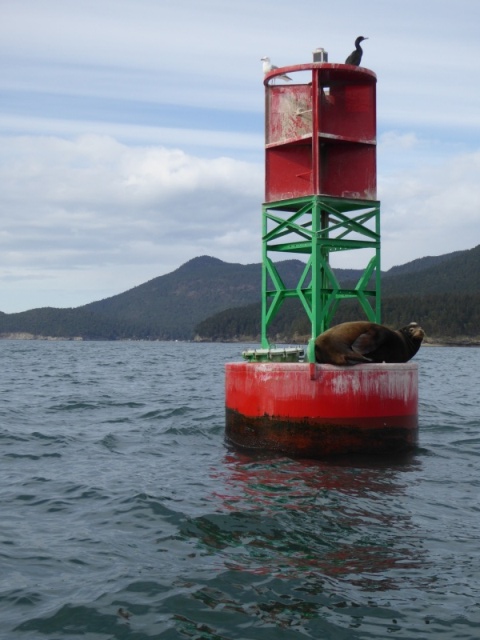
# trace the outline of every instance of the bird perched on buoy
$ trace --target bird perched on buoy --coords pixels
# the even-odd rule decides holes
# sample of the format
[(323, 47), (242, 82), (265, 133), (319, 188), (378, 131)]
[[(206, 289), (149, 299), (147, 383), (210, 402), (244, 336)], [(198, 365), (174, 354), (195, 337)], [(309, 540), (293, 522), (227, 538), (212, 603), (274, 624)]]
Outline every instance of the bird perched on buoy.
[(361, 62), (363, 51), (360, 45), (360, 43), (368, 38), (362, 36), (358, 36), (355, 41), (355, 48), (345, 61), (345, 63), (350, 65), (359, 66)]
[(382, 325), (366, 321), (355, 321), (339, 324), (329, 329), (318, 336), (315, 341), (315, 358), (318, 363), (338, 365), (342, 366), (363, 363), (403, 363), (411, 359), (418, 351), (425, 335), (424, 331), (417, 323), (413, 322), (398, 330), (393, 330)]
[[(279, 67), (271, 63), (271, 61), (269, 57), (266, 56), (261, 58), (261, 60), (263, 63), (263, 70), (264, 74), (266, 74), (279, 68)], [(276, 78), (282, 79), (288, 82), (292, 81), (292, 78), (285, 74), (283, 75), (276, 76)]]

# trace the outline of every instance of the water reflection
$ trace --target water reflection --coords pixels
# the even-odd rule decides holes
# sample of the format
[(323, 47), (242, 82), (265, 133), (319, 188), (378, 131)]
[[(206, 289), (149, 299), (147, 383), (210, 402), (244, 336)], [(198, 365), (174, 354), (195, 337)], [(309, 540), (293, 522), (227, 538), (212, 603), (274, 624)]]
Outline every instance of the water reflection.
[(228, 452), (223, 467), (215, 470), (217, 485), (223, 489), (215, 495), (221, 502), (221, 512), (197, 518), (201, 542), (211, 550), (221, 551), (225, 565), (230, 569), (287, 578), (302, 578), (305, 588), (318, 589), (318, 578), (342, 580), (367, 590), (396, 589), (407, 579), (408, 572), (419, 569), (426, 562), (421, 539), (402, 500), (409, 478), (420, 463), (414, 454), (392, 461), (364, 458), (347, 459), (330, 462), (264, 457), (253, 457), (236, 452)]

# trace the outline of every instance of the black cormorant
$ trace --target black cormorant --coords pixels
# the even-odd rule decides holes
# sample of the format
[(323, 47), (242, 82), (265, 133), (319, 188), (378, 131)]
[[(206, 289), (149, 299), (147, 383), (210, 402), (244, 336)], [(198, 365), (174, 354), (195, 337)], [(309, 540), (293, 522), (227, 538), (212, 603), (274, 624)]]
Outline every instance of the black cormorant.
[(362, 36), (358, 36), (355, 41), (355, 50), (346, 58), (345, 64), (351, 64), (349, 65), (359, 66), (362, 58), (363, 51), (360, 45), (361, 41), (368, 39), (368, 38)]

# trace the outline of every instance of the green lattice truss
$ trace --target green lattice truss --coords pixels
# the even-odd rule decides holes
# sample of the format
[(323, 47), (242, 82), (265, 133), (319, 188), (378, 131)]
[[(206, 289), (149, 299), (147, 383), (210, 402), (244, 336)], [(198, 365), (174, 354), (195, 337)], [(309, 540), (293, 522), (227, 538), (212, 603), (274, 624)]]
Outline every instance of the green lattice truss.
[[(263, 206), (262, 306), (262, 348), (269, 348), (267, 334), (269, 326), (286, 298), (299, 298), (311, 323), (311, 338), (308, 351), (308, 361), (313, 361), (313, 339), (328, 328), (341, 300), (356, 298), (370, 321), (380, 322), (380, 205), (378, 201), (337, 198), (322, 196), (310, 196), (272, 203)], [(373, 254), (354, 289), (342, 288), (329, 263), (330, 252), (371, 248)], [(270, 255), (273, 252), (304, 254), (309, 256), (297, 286), (289, 289), (284, 284)], [(371, 288), (372, 277), (376, 288)]]

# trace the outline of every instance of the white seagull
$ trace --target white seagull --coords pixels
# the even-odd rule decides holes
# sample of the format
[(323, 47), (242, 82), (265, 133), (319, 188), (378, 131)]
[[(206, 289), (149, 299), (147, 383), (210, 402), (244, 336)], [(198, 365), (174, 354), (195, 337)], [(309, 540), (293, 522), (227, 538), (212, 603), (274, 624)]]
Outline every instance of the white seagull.
[[(269, 57), (266, 56), (261, 58), (261, 60), (263, 63), (263, 70), (264, 74), (266, 74), (278, 68), (279, 67), (273, 64), (272, 64)], [(275, 79), (277, 78), (282, 79), (288, 82), (292, 81), (293, 80), (289, 76), (284, 74), (284, 75), (277, 76)]]

